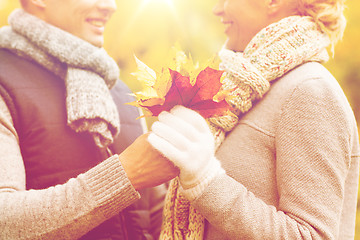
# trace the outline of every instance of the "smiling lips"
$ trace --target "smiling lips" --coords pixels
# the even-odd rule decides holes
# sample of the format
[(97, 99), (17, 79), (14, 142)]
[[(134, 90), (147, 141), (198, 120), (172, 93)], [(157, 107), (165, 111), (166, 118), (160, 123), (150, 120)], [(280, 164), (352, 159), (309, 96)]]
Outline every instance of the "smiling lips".
[(225, 28), (225, 31), (226, 33), (231, 26), (232, 24), (232, 21), (229, 21), (221, 20), (222, 24), (224, 24)]
[(96, 18), (91, 18), (87, 19), (87, 22), (93, 26), (99, 29), (99, 30), (103, 30), (104, 29), (107, 22), (107, 20), (106, 19)]

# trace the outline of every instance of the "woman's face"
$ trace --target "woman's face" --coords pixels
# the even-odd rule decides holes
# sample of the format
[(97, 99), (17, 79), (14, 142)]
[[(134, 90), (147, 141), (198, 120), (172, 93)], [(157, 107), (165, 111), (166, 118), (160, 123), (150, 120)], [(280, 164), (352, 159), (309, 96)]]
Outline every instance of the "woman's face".
[(220, 0), (213, 9), (213, 13), (221, 18), (221, 22), (225, 25), (225, 33), (228, 37), (227, 44), (227, 48), (234, 51), (243, 51), (251, 39), (263, 28), (268, 25), (268, 9), (267, 0)]
[(104, 29), (106, 24), (116, 9), (116, 5), (115, 0), (48, 0), (43, 2), (45, 3), (44, 11), (44, 20), (49, 23), (78, 37), (96, 46), (101, 47), (104, 41), (103, 38)]

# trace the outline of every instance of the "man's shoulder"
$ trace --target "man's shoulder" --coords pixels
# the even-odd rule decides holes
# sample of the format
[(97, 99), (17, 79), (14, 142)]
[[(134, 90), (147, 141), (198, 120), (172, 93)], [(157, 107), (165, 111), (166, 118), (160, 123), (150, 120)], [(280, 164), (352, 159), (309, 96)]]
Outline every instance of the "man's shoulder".
[(0, 64), (3, 64), (8, 63), (16, 59), (17, 60), (22, 60), (22, 58), (13, 53), (9, 50), (4, 48), (0, 48)]
[(14, 70), (21, 71), (25, 66), (38, 67), (36, 63), (18, 55), (7, 49), (1, 48), (0, 49), (0, 72), (8, 72)]
[(18, 55), (6, 49), (0, 49), (0, 84), (12, 86), (15, 84), (21, 85), (24, 87), (29, 84), (33, 84), (33, 83), (45, 85), (49, 82), (49, 79), (54, 79), (59, 77), (54, 73), (45, 68), (34, 61)]
[(7, 62), (14, 59), (22, 61), (28, 61), (25, 58), (20, 56), (14, 52), (8, 49), (4, 48), (0, 48), (0, 61), (3, 62)]

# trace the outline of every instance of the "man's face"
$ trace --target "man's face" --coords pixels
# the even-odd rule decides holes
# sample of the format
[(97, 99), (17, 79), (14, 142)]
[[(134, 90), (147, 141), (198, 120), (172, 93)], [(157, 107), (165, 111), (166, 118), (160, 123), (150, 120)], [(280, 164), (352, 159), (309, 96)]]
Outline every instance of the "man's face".
[(115, 0), (45, 0), (45, 5), (44, 20), (51, 24), (76, 36), (98, 47), (102, 47), (104, 41), (103, 36), (105, 25), (117, 8)]

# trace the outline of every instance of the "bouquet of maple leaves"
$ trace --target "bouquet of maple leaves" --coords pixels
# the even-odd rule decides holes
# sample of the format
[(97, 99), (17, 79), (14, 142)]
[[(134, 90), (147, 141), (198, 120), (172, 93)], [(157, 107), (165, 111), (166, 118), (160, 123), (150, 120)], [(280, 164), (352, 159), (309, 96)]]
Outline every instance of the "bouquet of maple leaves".
[(155, 71), (135, 57), (138, 69), (133, 75), (146, 87), (142, 91), (135, 93), (136, 101), (128, 104), (140, 107), (144, 110), (144, 116), (157, 116), (163, 111), (170, 111), (175, 105), (182, 105), (196, 111), (205, 118), (227, 114), (231, 114), (231, 106), (226, 102), (225, 98), (230, 90), (221, 90), (222, 83), (224, 78), (224, 71), (218, 70), (220, 61), (219, 57), (215, 56), (209, 60), (204, 65), (194, 64), (190, 55), (189, 57), (178, 47), (174, 47), (170, 52), (168, 66), (162, 67), (159, 71)]

